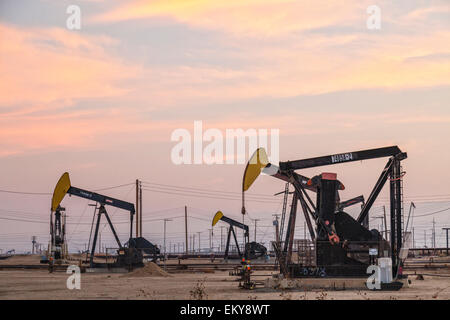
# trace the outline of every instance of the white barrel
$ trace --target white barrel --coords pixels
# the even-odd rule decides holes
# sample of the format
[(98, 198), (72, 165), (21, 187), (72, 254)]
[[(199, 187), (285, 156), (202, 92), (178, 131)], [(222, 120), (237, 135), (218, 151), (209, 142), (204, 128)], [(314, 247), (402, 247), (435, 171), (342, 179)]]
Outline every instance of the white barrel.
[(381, 283), (391, 283), (393, 279), (392, 270), (392, 259), (390, 258), (379, 258), (378, 261), (378, 265), (380, 269), (380, 279)]

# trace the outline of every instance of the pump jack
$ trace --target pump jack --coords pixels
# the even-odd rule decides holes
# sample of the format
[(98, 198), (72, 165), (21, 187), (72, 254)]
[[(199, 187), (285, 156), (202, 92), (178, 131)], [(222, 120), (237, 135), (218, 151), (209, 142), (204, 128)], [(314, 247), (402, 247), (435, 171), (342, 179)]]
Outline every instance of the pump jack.
[[(390, 247), (390, 255), (392, 259), (393, 274), (398, 274), (396, 270), (401, 269), (399, 256), (402, 245), (402, 176), (401, 161), (407, 158), (407, 154), (403, 152), (396, 146), (353, 152), (293, 161), (280, 162), (278, 166), (270, 163), (265, 150), (261, 148), (257, 149), (249, 161), (245, 170), (243, 180), (243, 200), (242, 214), (246, 214), (245, 203), (245, 194), (261, 172), (292, 184), (295, 190), (292, 201), (291, 209), (286, 232), (284, 248), (279, 253), (280, 268), (283, 275), (298, 276), (302, 266), (294, 265), (291, 260), (297, 207), (297, 203), (300, 203), (311, 238), (315, 242), (316, 250), (316, 266), (326, 270), (326, 275), (339, 276), (345, 276), (366, 275), (369, 248), (377, 247), (379, 256), (383, 256), (388, 243), (384, 240), (378, 230), (368, 230), (368, 222), (369, 211), (389, 178), (390, 182), (391, 224)], [(334, 173), (323, 173), (310, 179), (295, 172), (296, 170), (378, 158), (390, 157), (366, 202), (362, 196), (344, 202), (340, 202), (339, 191), (346, 189)], [(364, 204), (356, 220), (342, 210), (359, 202)], [(317, 193), (315, 204), (306, 191)], [(317, 226), (313, 229), (312, 219)]]
[[(60, 178), (55, 188), (52, 199), (51, 213), (55, 212), (55, 226), (57, 226), (56, 221), (58, 221), (58, 214), (64, 209), (59, 206), (66, 194), (72, 195), (94, 201), (99, 204), (94, 236), (91, 250), (89, 263), (91, 268), (94, 267), (94, 258), (101, 218), (104, 215), (110, 227), (118, 246), (118, 257), (116, 263), (117, 266), (126, 266), (130, 268), (134, 266), (140, 266), (143, 264), (142, 259), (143, 259), (142, 252), (136, 248), (131, 246), (126, 247), (122, 246), (105, 207), (107, 205), (128, 211), (130, 214), (130, 240), (133, 240), (132, 236), (133, 216), (135, 212), (134, 204), (96, 193), (71, 186), (69, 175), (66, 171)], [(51, 254), (55, 255), (58, 242), (56, 241), (58, 237), (55, 231), (59, 229), (51, 227), (52, 237), (52, 245)], [(129, 243), (133, 243), (133, 241), (129, 241)]]
[[(229, 224), (226, 246), (224, 257), (224, 259), (228, 259), (230, 239), (232, 233), (234, 238), (238, 254), (240, 258), (249, 259), (255, 259), (259, 257), (264, 256), (267, 252), (266, 247), (258, 243), (254, 242), (249, 242), (249, 227), (246, 225), (228, 217), (224, 216), (222, 212), (218, 211), (213, 218), (212, 224), (213, 228), (219, 221), (222, 221)], [(245, 246), (245, 251), (242, 255), (234, 228), (235, 227), (244, 230)]]

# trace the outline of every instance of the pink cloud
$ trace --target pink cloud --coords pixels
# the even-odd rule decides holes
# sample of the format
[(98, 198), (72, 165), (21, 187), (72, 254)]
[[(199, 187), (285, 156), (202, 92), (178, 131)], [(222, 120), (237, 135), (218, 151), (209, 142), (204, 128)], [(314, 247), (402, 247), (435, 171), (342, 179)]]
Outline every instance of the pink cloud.
[(36, 106), (50, 104), (56, 101), (60, 104), (69, 104), (74, 99), (100, 97), (120, 96), (127, 92), (117, 84), (119, 80), (123, 80), (135, 70), (125, 64), (119, 59), (106, 54), (104, 47), (114, 44), (113, 40), (106, 37), (82, 36), (64, 29), (21, 29), (0, 24), (0, 33), (3, 39), (0, 45), (0, 105), (19, 105), (23, 103), (31, 103)]
[(212, 29), (217, 29), (241, 35), (269, 35), (280, 34), (293, 31), (327, 26), (337, 22), (357, 18), (360, 7), (358, 1), (352, 1), (345, 6), (340, 3), (322, 0), (314, 2), (314, 6), (304, 2), (298, 2), (290, 0), (248, 0), (210, 1), (206, 0), (150, 1), (137, 0), (128, 2), (92, 18), (91, 21), (95, 23), (101, 23), (157, 17), (165, 17), (194, 26)]

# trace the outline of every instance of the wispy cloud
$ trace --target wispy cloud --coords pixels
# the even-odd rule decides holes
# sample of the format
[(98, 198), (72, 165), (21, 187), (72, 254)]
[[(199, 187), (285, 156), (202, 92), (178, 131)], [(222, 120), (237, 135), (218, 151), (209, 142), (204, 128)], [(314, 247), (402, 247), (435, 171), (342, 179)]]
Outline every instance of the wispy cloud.
[(2, 41), (0, 45), (0, 106), (19, 105), (25, 103), (36, 105), (52, 104), (56, 102), (61, 105), (67, 105), (74, 99), (118, 96), (124, 94), (127, 90), (121, 87), (119, 82), (127, 79), (128, 75), (135, 71), (118, 58), (110, 56), (106, 51), (108, 46), (114, 45), (114, 40), (103, 36), (85, 36), (63, 29), (26, 29), (5, 25), (0, 25), (0, 34), (2, 34)]
[[(389, 90), (450, 85), (450, 61), (444, 53), (450, 51), (450, 32), (443, 30), (433, 30), (431, 34), (419, 34), (413, 38), (405, 34), (371, 33), (365, 29), (365, 7), (355, 2), (345, 5), (320, 1), (313, 6), (291, 1), (239, 1), (215, 2), (195, 0), (191, 1), (129, 1), (92, 18), (96, 23), (110, 24), (114, 22), (161, 17), (170, 21), (218, 31), (221, 47), (234, 49), (229, 51), (207, 47), (208, 54), (226, 58), (231, 55), (237, 63), (230, 65), (212, 65), (202, 61), (196, 64), (178, 63), (163, 65), (138, 63), (125, 55), (119, 56), (117, 48), (124, 45), (127, 39), (97, 34), (71, 32), (61, 28), (22, 28), (4, 24), (0, 25), (0, 32), (5, 40), (0, 43), (0, 115), (4, 124), (0, 135), (12, 146), (4, 150), (40, 149), (46, 146), (95, 145), (103, 135), (117, 136), (127, 134), (132, 136), (140, 132), (150, 132), (148, 128), (159, 128), (161, 132), (152, 136), (162, 136), (182, 121), (171, 122), (173, 110), (228, 103), (245, 104), (246, 100), (312, 95), (351, 90), (380, 88)], [(290, 133), (295, 126), (291, 119), (277, 115), (245, 123), (253, 127), (266, 127), (275, 120)], [(309, 33), (300, 31), (349, 25), (350, 23), (361, 24), (359, 33), (352, 28), (336, 33)], [(359, 120), (348, 115), (339, 121), (341, 130), (351, 130)], [(234, 113), (227, 122), (222, 112), (214, 111), (224, 123), (238, 125)], [(152, 117), (155, 111), (167, 123), (161, 128)], [(24, 125), (12, 125), (7, 122), (20, 118)], [(416, 21), (424, 14), (410, 14), (409, 19)], [(313, 128), (308, 128), (298, 134), (315, 132)], [(74, 139), (59, 139), (56, 134)]]
[(243, 1), (233, 0), (227, 1), (187, 0), (164, 1), (166, 0), (148, 1), (137, 0), (128, 2), (92, 18), (91, 21), (95, 23), (107, 23), (139, 19), (164, 17), (197, 27), (213, 29), (244, 35), (253, 35), (258, 34), (271, 35), (326, 26), (347, 19), (355, 19), (358, 15), (358, 1), (351, 1), (346, 7), (340, 3), (321, 0), (315, 1), (314, 5), (304, 2), (288, 0), (247, 0)]

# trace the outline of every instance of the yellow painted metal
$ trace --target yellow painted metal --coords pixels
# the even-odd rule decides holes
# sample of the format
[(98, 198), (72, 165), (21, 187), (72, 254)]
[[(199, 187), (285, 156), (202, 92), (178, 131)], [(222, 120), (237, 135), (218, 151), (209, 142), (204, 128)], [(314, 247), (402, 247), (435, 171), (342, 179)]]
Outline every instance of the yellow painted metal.
[(266, 152), (264, 148), (258, 148), (254, 153), (250, 159), (247, 165), (244, 173), (243, 182), (243, 191), (247, 191), (256, 179), (260, 174), (263, 168), (265, 168), (269, 163), (268, 158)]
[(220, 211), (218, 211), (215, 215), (212, 222), (212, 226), (215, 226), (220, 219), (221, 221), (222, 216), (223, 218), (223, 213)]
[(55, 187), (52, 199), (52, 206), (51, 210), (54, 212), (57, 208), (65, 196), (67, 192), (71, 186), (69, 175), (66, 171), (61, 177)]

